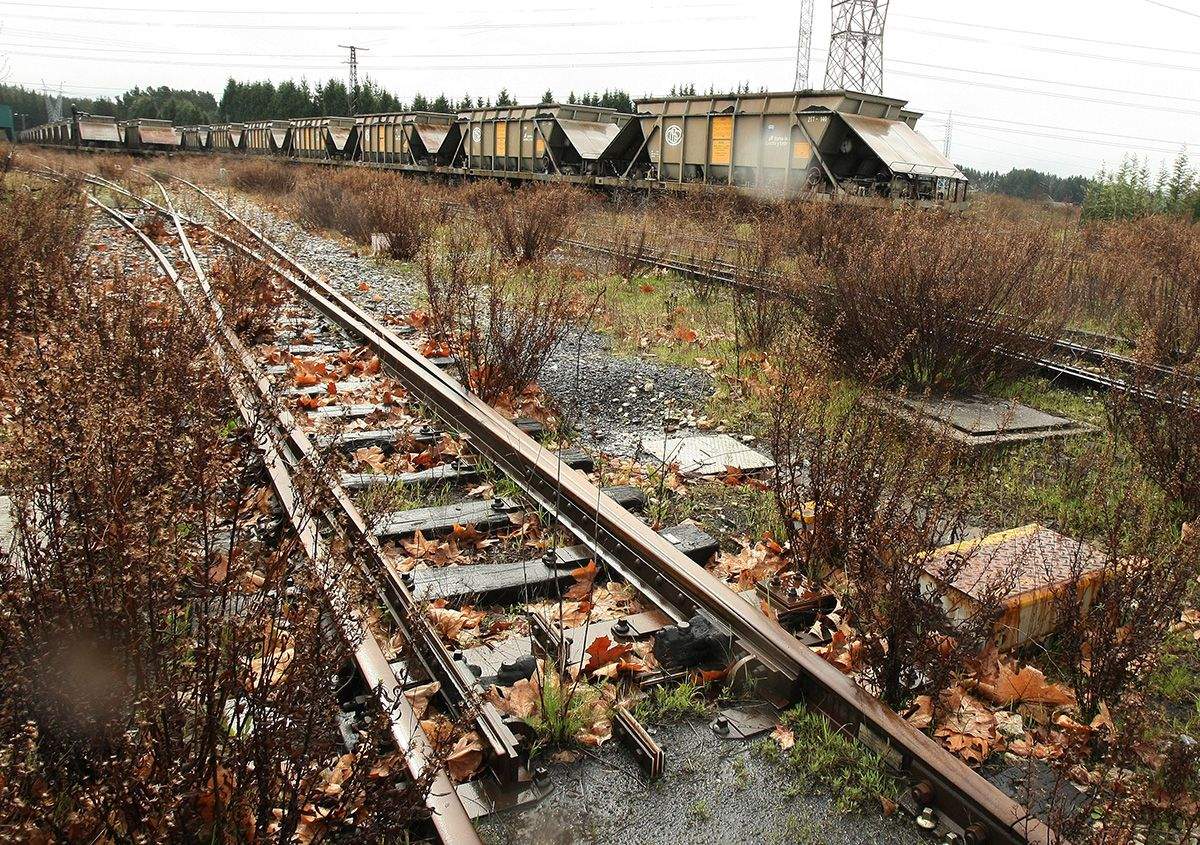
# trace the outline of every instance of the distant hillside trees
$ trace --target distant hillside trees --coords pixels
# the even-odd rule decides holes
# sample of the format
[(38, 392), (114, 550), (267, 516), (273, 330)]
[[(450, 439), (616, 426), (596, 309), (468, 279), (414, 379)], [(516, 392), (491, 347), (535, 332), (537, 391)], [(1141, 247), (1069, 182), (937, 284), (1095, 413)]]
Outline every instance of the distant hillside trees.
[(1111, 219), (1130, 220), (1152, 215), (1164, 214), (1200, 219), (1200, 179), (1191, 164), (1187, 152), (1182, 150), (1170, 168), (1163, 167), (1154, 177), (1147, 162), (1128, 155), (1115, 171), (1102, 170), (1092, 183), (1083, 204), (1083, 219)]
[[(218, 105), (211, 92), (173, 89), (167, 86), (141, 88), (137, 87), (115, 98), (98, 98), (64, 97), (64, 113), (69, 114), (72, 104), (81, 111), (115, 116), (119, 119), (143, 118), (166, 119), (178, 124), (193, 124), (211, 122), (217, 118)], [(48, 119), (45, 97), (41, 92), (18, 86), (0, 85), (0, 103), (11, 105), (16, 113), (26, 114), (25, 123), (30, 126), (46, 123)]]
[(997, 171), (980, 171), (966, 166), (962, 171), (969, 177), (973, 189), (980, 192), (995, 193), (1027, 200), (1046, 200), (1079, 204), (1084, 203), (1091, 180), (1083, 176), (1063, 177), (1026, 168), (1015, 168), (1004, 174)]

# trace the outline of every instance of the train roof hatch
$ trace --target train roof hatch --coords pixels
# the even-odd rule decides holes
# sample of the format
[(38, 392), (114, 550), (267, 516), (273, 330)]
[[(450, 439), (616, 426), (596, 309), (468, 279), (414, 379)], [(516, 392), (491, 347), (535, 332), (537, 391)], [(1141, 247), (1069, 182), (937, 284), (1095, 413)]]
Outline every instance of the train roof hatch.
[(868, 146), (893, 173), (932, 176), (966, 181), (967, 177), (926, 138), (915, 131), (904, 122), (842, 113), (838, 113), (839, 117), (843, 119), (854, 133)]

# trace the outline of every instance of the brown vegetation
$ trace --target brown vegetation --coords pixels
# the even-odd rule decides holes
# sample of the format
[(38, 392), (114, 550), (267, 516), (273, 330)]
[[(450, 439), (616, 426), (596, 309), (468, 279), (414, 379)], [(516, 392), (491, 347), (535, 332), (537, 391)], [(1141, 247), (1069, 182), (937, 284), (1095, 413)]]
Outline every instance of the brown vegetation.
[(1065, 269), (1064, 250), (1037, 227), (988, 225), (967, 218), (902, 211), (870, 218), (854, 218), (822, 239), (826, 272), (822, 287), (811, 291), (810, 317), (818, 334), (829, 344), (842, 370), (860, 376), (886, 369), (887, 380), (917, 389), (942, 392), (979, 390), (1028, 370), (1032, 358), (1040, 357), (1059, 334), (1066, 318), (1061, 290)]
[[(76, 185), (39, 186), (34, 188), (0, 181), (0, 331), (10, 346), (18, 332), (37, 330), (55, 316), (75, 284), (84, 252), (83, 237), (86, 225), (82, 197)], [(60, 284), (49, 285), (44, 282), (48, 278), (60, 280)]]
[[(333, 679), (341, 674), (350, 651), (325, 622), (323, 592), (290, 530), (276, 525), (272, 497), (262, 486), (254, 443), (236, 423), (224, 380), (205, 355), (206, 339), (161, 283), (122, 275), (119, 258), (94, 276), (77, 266), (68, 277), (57, 264), (25, 265), (22, 278), (61, 292), (52, 312), (35, 299), (20, 298), (8, 326), (20, 328), (0, 369), (8, 430), (0, 446), (3, 488), (11, 500), (16, 542), (0, 563), (0, 762), (0, 837), (8, 841), (284, 841), (342, 834), (395, 839), (423, 812), (424, 784), (412, 784), (382, 725), (366, 724), (353, 754), (346, 754), (337, 725), (340, 703)], [(39, 242), (60, 243), (84, 221), (59, 218), (9, 197), (22, 219), (16, 225)], [(14, 258), (6, 243), (0, 265)]]
[(512, 191), (477, 189), (468, 196), (468, 203), (489, 236), (495, 249), (502, 255), (518, 262), (530, 262), (546, 257), (574, 233), (578, 216), (588, 201), (588, 195), (575, 188), (551, 184), (531, 184)]
[(282, 196), (290, 193), (296, 188), (298, 181), (298, 172), (295, 167), (272, 161), (253, 159), (232, 164), (229, 169), (231, 184), (238, 190), (250, 193), (259, 193), (271, 196)]
[[(869, 387), (861, 393), (847, 392), (830, 379), (820, 351), (800, 342), (782, 354), (771, 403), (771, 446), (777, 465), (772, 489), (786, 525), (792, 561), (812, 585), (845, 583), (843, 599), (853, 634), (851, 666), (886, 703), (898, 709), (919, 693), (936, 694), (992, 641), (1003, 598), (1010, 586), (1007, 574), (1001, 573), (979, 588), (979, 604), (969, 619), (951, 620), (938, 592), (927, 587), (924, 563), (936, 550), (963, 538), (967, 506), (961, 457), (938, 432), (919, 426), (910, 428), (884, 406), (890, 400)], [(968, 552), (940, 558), (937, 575), (943, 583), (953, 583), (969, 562)]]
[(246, 340), (252, 342), (266, 333), (272, 325), (276, 308), (282, 299), (277, 279), (270, 268), (228, 245), (223, 245), (220, 257), (209, 270), (209, 281), (220, 302), (228, 325)]
[(394, 260), (410, 261), (416, 259), (427, 241), (433, 236), (439, 221), (441, 196), (428, 184), (394, 175), (345, 170), (322, 174), (321, 178), (305, 180), (293, 193), (291, 202), (298, 221), (311, 228), (336, 231), (364, 245), (371, 244), (373, 235), (383, 235), (385, 253)]
[(424, 277), (432, 334), (445, 342), (454, 356), (460, 380), (491, 404), (514, 402), (535, 380), (556, 346), (589, 313), (581, 293), (579, 270), (543, 261), (529, 262), (515, 268), (500, 260), (496, 253), (481, 245), (471, 222), (460, 222), (449, 225), (441, 256), (428, 252), (424, 261)]
[(1136, 345), (1138, 359), (1145, 364), (1178, 365), (1193, 363), (1200, 354), (1200, 226), (1177, 218), (1159, 216), (1128, 222), (1091, 224), (1085, 231), (1086, 258), (1083, 276), (1086, 286), (1080, 295), (1094, 308), (1098, 305), (1111, 309), (1106, 316), (1113, 321), (1115, 329)]

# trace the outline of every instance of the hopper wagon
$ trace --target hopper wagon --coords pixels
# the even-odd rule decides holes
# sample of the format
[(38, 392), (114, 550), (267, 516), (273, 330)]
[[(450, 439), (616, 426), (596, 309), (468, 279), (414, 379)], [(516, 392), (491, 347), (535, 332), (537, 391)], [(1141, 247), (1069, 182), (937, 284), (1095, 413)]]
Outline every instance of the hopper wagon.
[(291, 122), (291, 154), (297, 158), (335, 160), (347, 160), (352, 158), (357, 148), (358, 140), (358, 130), (355, 118), (341, 117), (317, 117), (298, 119)]
[(238, 151), (243, 149), (242, 141), (245, 127), (240, 123), (230, 123), (228, 124), (219, 124), (212, 126), (206, 149), (218, 152), (231, 152)]
[(246, 124), (244, 134), (244, 148), (249, 154), (287, 156), (291, 154), (292, 120), (263, 120)]
[(172, 151), (179, 147), (179, 137), (170, 121), (164, 120), (140, 118), (124, 122), (124, 141), (126, 149), (145, 151)]

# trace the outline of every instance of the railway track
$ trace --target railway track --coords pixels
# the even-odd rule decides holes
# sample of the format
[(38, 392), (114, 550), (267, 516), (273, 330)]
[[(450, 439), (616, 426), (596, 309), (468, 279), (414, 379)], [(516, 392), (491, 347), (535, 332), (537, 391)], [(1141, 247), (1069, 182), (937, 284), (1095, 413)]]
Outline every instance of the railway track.
[[(90, 201), (134, 234), (151, 253), (197, 317), (213, 328), (213, 357), (221, 363), (245, 419), (270, 418), (258, 442), (272, 482), (293, 526), (307, 526), (304, 536), (314, 567), (323, 568), (328, 542), (352, 532), (370, 549), (365, 569), (378, 586), (380, 598), (402, 630), (425, 677), (438, 680), (449, 708), (474, 721), (496, 781), (538, 786), (511, 725), (482, 698), (480, 682), (463, 652), (450, 649), (428, 624), (410, 576), (395, 570), (378, 537), (337, 476), (322, 475), (336, 505), (329, 513), (307, 514), (296, 500), (294, 474), (300, 466), (323, 466), (322, 452), (288, 409), (288, 400), (225, 321), (188, 233), (201, 232), (269, 268), (305, 307), (368, 351), (444, 430), (457, 433), (475, 455), (501, 471), (520, 492), (520, 502), (491, 502), (491, 509), (536, 508), (549, 515), (581, 552), (630, 584), (651, 612), (571, 630), (534, 619), (530, 636), (544, 652), (578, 660), (599, 636), (642, 638), (669, 628), (683, 630), (701, 620), (731, 639), (743, 659), (739, 664), (761, 689), (787, 702), (801, 701), (856, 738), (878, 750), (906, 777), (911, 788), (902, 804), (913, 817), (928, 810), (940, 829), (970, 843), (1055, 842), (1052, 831), (934, 741), (917, 731), (800, 642), (792, 633), (712, 576), (669, 539), (652, 530), (598, 484), (498, 412), (470, 394), (384, 324), (321, 279), (201, 187), (179, 180), (197, 193), (229, 224), (226, 232), (179, 215), (166, 185), (158, 184), (162, 203), (139, 197), (108, 181), (89, 175), (88, 184), (135, 199), (149, 211), (170, 221), (186, 261), (184, 272), (120, 212), (93, 197)], [(359, 671), (370, 687), (386, 693), (395, 739), (416, 778), (433, 759), (432, 748), (404, 694), (404, 686), (377, 640), (367, 635), (355, 655)], [(442, 842), (477, 842), (470, 820), (472, 814), (444, 771), (440, 773), (429, 800), (433, 823)], [(346, 595), (332, 579), (327, 594), (350, 639), (363, 633), (358, 609), (345, 606)], [(652, 745), (633, 723), (624, 728), (652, 758)], [(187, 274), (195, 277), (195, 287), (185, 284)]]
[[(676, 273), (683, 277), (730, 289), (792, 301), (802, 306), (806, 303), (803, 295), (792, 292), (795, 286), (783, 272), (749, 270), (715, 255), (719, 251), (737, 250), (735, 241), (692, 239), (706, 248), (709, 258), (667, 249), (630, 249), (596, 240), (568, 239), (565, 244), (584, 253), (635, 261), (643, 266)], [(1030, 359), (1030, 365), (1051, 381), (1075, 388), (1107, 393), (1113, 391), (1142, 390), (1120, 376), (1143, 366), (1130, 357), (1101, 348), (1087, 345), (1070, 338), (1114, 340), (1090, 333), (1067, 330), (1063, 336), (1049, 340), (1048, 344), (1059, 356)], [(1166, 377), (1176, 374), (1172, 367), (1152, 365), (1150, 369), (1156, 375)]]

